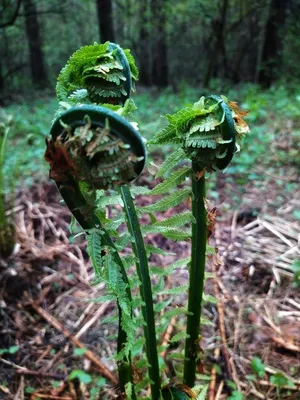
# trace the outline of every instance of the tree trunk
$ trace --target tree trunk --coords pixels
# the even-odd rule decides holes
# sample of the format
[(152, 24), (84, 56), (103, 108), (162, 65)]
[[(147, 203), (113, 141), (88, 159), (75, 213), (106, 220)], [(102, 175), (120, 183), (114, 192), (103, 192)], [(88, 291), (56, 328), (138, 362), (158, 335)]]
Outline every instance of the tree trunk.
[(141, 17), (140, 21), (139, 44), (139, 80), (141, 84), (147, 86), (151, 86), (152, 81), (151, 77), (150, 68), (151, 67), (150, 62), (150, 42), (151, 44), (150, 37), (151, 39), (150, 32), (149, 9), (149, 4), (148, 0), (140, 0), (140, 15)]
[(97, 0), (96, 3), (97, 11), (98, 15), (99, 27), (100, 41), (103, 43), (107, 41), (115, 42), (115, 38), (113, 22), (112, 5), (112, 1), (110, 0)]
[(288, 7), (288, 1), (276, 0), (270, 0), (270, 10), (268, 19), (266, 24), (264, 40), (262, 52), (260, 70), (258, 76), (258, 82), (267, 87), (268, 87), (277, 79), (281, 62), (282, 39), (281, 35), (285, 20), (287, 7)]
[(36, 5), (34, 0), (24, 0), (25, 21), (26, 33), (28, 42), (29, 50), (29, 61), (31, 73), (32, 80), (33, 84), (39, 88), (43, 88), (47, 86), (47, 74), (44, 61), (44, 57), (42, 47), (42, 41), (40, 33), (40, 28), (37, 16), (37, 12)]
[(166, 17), (164, 7), (163, 7), (165, 2), (162, 0), (152, 0), (151, 3), (152, 19), (153, 27), (152, 36), (153, 40), (152, 47), (152, 84), (163, 87), (168, 85), (168, 68), (167, 55), (166, 32), (165, 26), (166, 24)]

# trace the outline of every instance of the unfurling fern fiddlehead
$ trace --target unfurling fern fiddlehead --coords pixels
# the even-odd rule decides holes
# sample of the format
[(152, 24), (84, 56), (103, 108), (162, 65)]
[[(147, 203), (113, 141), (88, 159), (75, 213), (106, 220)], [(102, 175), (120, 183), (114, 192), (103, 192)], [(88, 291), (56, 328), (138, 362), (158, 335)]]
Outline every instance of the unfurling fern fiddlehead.
[(246, 113), (239, 109), (235, 102), (230, 102), (223, 96), (210, 95), (212, 96), (203, 97), (191, 107), (182, 110), (173, 115), (167, 115), (169, 125), (156, 135), (150, 143), (157, 144), (176, 144), (179, 148), (164, 161), (158, 175), (163, 175), (185, 159), (192, 161), (192, 212), (194, 219), (192, 226), (192, 241), (190, 275), (188, 298), (188, 309), (185, 351), (184, 374), (184, 383), (190, 387), (194, 387), (198, 355), (201, 309), (206, 258), (207, 214), (205, 203), (205, 171), (211, 172), (226, 169), (233, 157), (234, 153), (238, 151), (241, 142), (244, 136), (249, 130), (248, 125), (241, 119)]
[[(134, 326), (131, 322), (131, 293), (125, 267), (113, 241), (101, 222), (101, 218), (96, 210), (96, 189), (116, 188), (135, 179), (143, 170), (146, 154), (143, 142), (139, 134), (127, 120), (112, 110), (120, 112), (124, 111), (121, 107), (129, 97), (132, 90), (132, 80), (137, 78), (137, 70), (132, 57), (129, 52), (112, 43), (106, 43), (102, 45), (86, 46), (74, 53), (59, 76), (57, 87), (57, 97), (61, 101), (57, 117), (52, 126), (45, 156), (50, 165), (50, 177), (55, 180), (63, 198), (77, 221), (88, 233), (88, 240), (95, 238), (105, 251), (102, 260), (97, 257), (96, 263), (105, 262), (108, 270), (117, 269), (113, 272), (114, 278), (112, 290), (116, 291), (119, 313), (119, 329), (118, 344), (120, 389), (125, 394), (126, 386), (133, 381), (130, 357), (129, 338), (134, 342)], [(106, 107), (100, 107), (92, 102), (99, 104), (105, 102)], [(101, 265), (95, 265), (96, 271), (101, 271)], [(132, 389), (132, 400), (136, 398)]]

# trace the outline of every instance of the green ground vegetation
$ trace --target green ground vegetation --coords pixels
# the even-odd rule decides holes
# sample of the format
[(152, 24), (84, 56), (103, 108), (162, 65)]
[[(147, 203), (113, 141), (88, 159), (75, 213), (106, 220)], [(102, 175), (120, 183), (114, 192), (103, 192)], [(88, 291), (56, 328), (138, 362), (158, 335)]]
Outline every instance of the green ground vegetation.
[[(245, 150), (236, 156), (228, 169), (229, 175), (235, 174), (236, 183), (242, 186), (250, 179), (261, 181), (262, 177), (259, 171), (267, 169), (271, 175), (277, 173), (280, 168), (289, 166), (300, 168), (299, 144), (300, 140), (300, 86), (287, 87), (280, 84), (264, 91), (254, 84), (244, 84), (234, 88), (223, 85), (220, 91), (220, 82), (214, 82), (210, 88), (204, 89), (185, 86), (175, 93), (168, 89), (161, 90), (151, 89), (143, 90), (138, 88), (137, 93), (134, 98), (139, 107), (135, 114), (141, 133), (145, 138), (149, 139), (168, 122), (162, 115), (174, 112), (179, 109), (195, 102), (202, 96), (217, 91), (223, 93), (231, 100), (237, 101), (243, 109), (249, 110), (249, 114), (246, 119), (251, 128), (251, 132), (247, 136), (244, 144)], [(44, 180), (47, 175), (48, 167), (43, 159), (45, 148), (45, 138), (48, 133), (51, 120), (57, 106), (55, 97), (42, 96), (35, 99), (27, 99), (10, 105), (6, 111), (13, 116), (14, 121), (10, 131), (9, 140), (4, 168), (4, 174), (9, 188), (9, 181), (17, 176), (17, 186), (24, 185), (31, 185), (34, 180)], [(164, 158), (169, 149), (159, 147), (155, 148), (151, 147), (155, 154)]]

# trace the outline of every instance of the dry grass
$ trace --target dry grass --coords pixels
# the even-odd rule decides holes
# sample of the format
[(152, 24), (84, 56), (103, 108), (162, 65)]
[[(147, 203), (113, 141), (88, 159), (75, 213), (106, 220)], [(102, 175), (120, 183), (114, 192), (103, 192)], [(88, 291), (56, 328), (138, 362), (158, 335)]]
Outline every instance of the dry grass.
[[(53, 185), (44, 185), (19, 193), (15, 205), (17, 240), (14, 254), (7, 260), (0, 261), (0, 314), (0, 349), (18, 345), (20, 350), (14, 355), (4, 355), (0, 357), (0, 398), (21, 400), (42, 398), (66, 400), (91, 398), (85, 387), (75, 387), (68, 382), (68, 374), (76, 368), (107, 377), (107, 384), (115, 384), (114, 363), (110, 358), (115, 349), (114, 341), (107, 337), (112, 333), (100, 321), (105, 316), (112, 315), (115, 310), (114, 304), (89, 302), (104, 293), (104, 284), (91, 286), (94, 274), (86, 255), (84, 237), (80, 236), (70, 241), (69, 226), (70, 217), (65, 207), (59, 203), (59, 198)], [(209, 267), (214, 270), (216, 279), (207, 281), (206, 290), (216, 296), (219, 301), (218, 306), (208, 305), (203, 312), (215, 325), (204, 331), (203, 346), (205, 353), (203, 364), (204, 372), (212, 377), (208, 400), (226, 399), (228, 395), (227, 379), (233, 380), (246, 399), (276, 399), (276, 389), (268, 379), (279, 370), (295, 385), (288, 391), (282, 391), (281, 399), (300, 399), (300, 292), (291, 286), (293, 276), (291, 268), (293, 260), (300, 256), (299, 244), (300, 226), (293, 216), (293, 212), (300, 207), (299, 193), (294, 193), (285, 203), (272, 208), (272, 212), (259, 204), (262, 199), (252, 205), (262, 210), (258, 216), (249, 221), (240, 217), (241, 209), (230, 215), (231, 219), (217, 223), (214, 238), (220, 256), (209, 261)], [(251, 382), (246, 377), (252, 373), (250, 363), (254, 355), (260, 356), (266, 366), (266, 375)], [(157, 246), (172, 245), (163, 240), (160, 235), (152, 235), (149, 240)], [(80, 357), (73, 354), (74, 348), (87, 347), (91, 353)], [(176, 332), (176, 320), (162, 339), (166, 341)], [(176, 243), (176, 250), (188, 254), (189, 246), (185, 243)], [(179, 283), (187, 279), (187, 272), (183, 269), (176, 277)], [(116, 392), (107, 385), (108, 398)], [(254, 190), (250, 188), (246, 195), (255, 198)], [(36, 392), (25, 394), (29, 386), (34, 387)], [(156, 263), (170, 261), (157, 256)], [(213, 367), (215, 363), (219, 365), (218, 374)], [(272, 189), (269, 197), (278, 195)], [(54, 387), (53, 380), (58, 382), (59, 387)]]

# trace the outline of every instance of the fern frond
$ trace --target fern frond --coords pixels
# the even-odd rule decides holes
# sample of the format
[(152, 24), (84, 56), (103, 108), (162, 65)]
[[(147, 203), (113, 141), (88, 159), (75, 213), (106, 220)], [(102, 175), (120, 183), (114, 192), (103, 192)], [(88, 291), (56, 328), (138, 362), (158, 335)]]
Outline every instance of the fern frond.
[(156, 254), (164, 256), (171, 255), (176, 255), (176, 253), (171, 253), (164, 250), (155, 246), (148, 244), (146, 244), (145, 247), (147, 254), (148, 257), (150, 257), (150, 254)]
[(185, 188), (177, 191), (168, 196), (165, 197), (157, 202), (147, 206), (144, 207), (140, 210), (146, 213), (151, 212), (164, 211), (168, 209), (176, 206), (182, 202), (188, 197), (190, 196), (191, 190), (190, 188)]
[(165, 290), (166, 291), (159, 293), (162, 294), (177, 295), (185, 293), (187, 293), (187, 292), (189, 285), (182, 285), (180, 286), (175, 287)]
[(87, 236), (87, 251), (90, 257), (92, 265), (96, 274), (96, 276), (101, 277), (102, 275), (102, 270), (103, 262), (101, 252), (102, 252), (101, 239), (101, 234), (99, 230), (95, 229), (94, 228)]
[(159, 233), (161, 234), (168, 239), (170, 239), (176, 241), (183, 241), (189, 239), (191, 236), (191, 232), (183, 231), (178, 229), (178, 228), (166, 226), (160, 226), (150, 225), (148, 226), (144, 226), (142, 230), (143, 234), (155, 233)]
[(160, 267), (153, 266), (152, 265), (151, 270), (154, 274), (163, 275), (161, 276), (169, 275), (175, 270), (178, 268), (189, 265), (190, 259), (191, 258), (184, 258), (176, 261), (170, 265), (164, 268)]
[(194, 221), (194, 219), (193, 215), (191, 211), (185, 211), (185, 212), (178, 214), (162, 220), (158, 221), (153, 224), (153, 227), (161, 226), (178, 227), (179, 227)]
[(111, 191), (109, 195), (109, 197), (106, 191), (102, 190), (97, 190), (97, 194), (96, 205), (97, 208), (102, 209), (109, 206), (114, 205), (123, 205), (123, 202), (120, 195), (116, 192)]
[(185, 180), (190, 174), (191, 170), (189, 166), (185, 166), (171, 173), (169, 177), (165, 179), (162, 183), (158, 184), (155, 188), (151, 190), (150, 194), (155, 195), (163, 194), (168, 192), (172, 189), (176, 187), (181, 183), (185, 181)]
[(170, 124), (164, 128), (153, 137), (148, 143), (151, 144), (161, 144), (159, 145), (168, 144), (174, 144), (182, 142), (180, 138), (177, 134), (177, 130), (176, 126)]
[(185, 339), (189, 336), (185, 333), (187, 332), (180, 332), (178, 333), (173, 336), (172, 337), (169, 341), (170, 343), (174, 343)]
[(123, 357), (128, 355), (130, 351), (131, 347), (134, 342), (135, 338), (135, 332), (137, 328), (136, 324), (132, 317), (131, 308), (131, 301), (128, 297), (127, 288), (127, 284), (123, 280), (119, 265), (114, 261), (109, 251), (103, 258), (104, 260), (105, 278), (108, 289), (114, 294), (118, 301), (118, 304), (122, 311), (121, 318), (121, 323), (122, 329), (127, 333), (127, 339), (126, 346), (118, 353), (117, 357), (119, 360)]
[(134, 80), (138, 80), (139, 74), (138, 68), (137, 67), (135, 63), (135, 60), (131, 53), (129, 49), (124, 49), (124, 52), (128, 61), (130, 67), (131, 75), (132, 79)]
[(187, 158), (184, 149), (180, 147), (180, 148), (172, 152), (161, 165), (156, 175), (156, 178), (164, 175), (172, 169), (180, 162), (187, 160)]
[(175, 307), (177, 308), (166, 311), (163, 315), (164, 318), (170, 319), (174, 316), (181, 315), (188, 315), (189, 313), (187, 309), (188, 308), (182, 307)]

